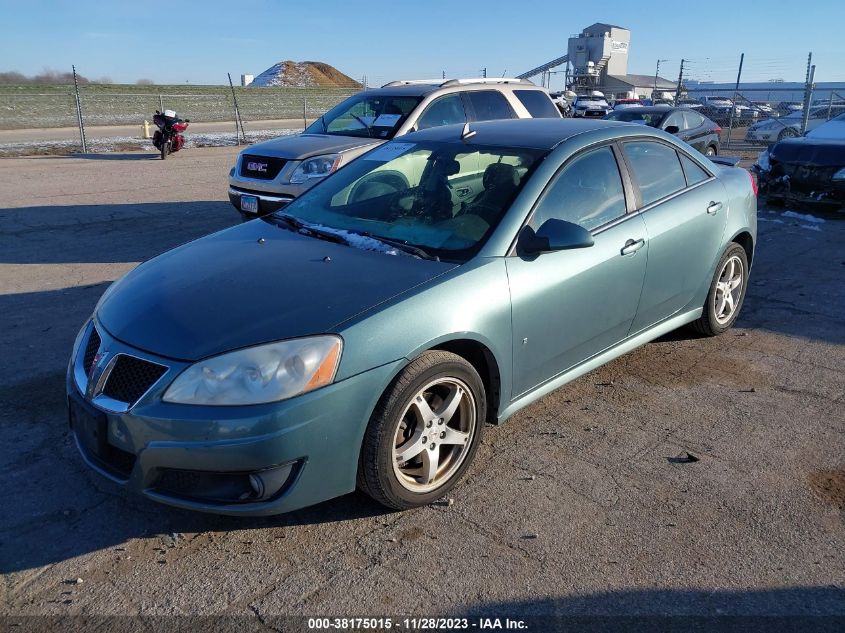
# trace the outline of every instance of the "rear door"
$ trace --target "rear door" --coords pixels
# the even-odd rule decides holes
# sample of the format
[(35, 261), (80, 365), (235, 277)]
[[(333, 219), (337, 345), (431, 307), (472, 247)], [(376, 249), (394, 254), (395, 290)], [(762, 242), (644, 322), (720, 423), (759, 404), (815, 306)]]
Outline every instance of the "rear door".
[(636, 333), (685, 309), (699, 307), (689, 305), (703, 284), (708, 281), (719, 252), (727, 217), (727, 201), (724, 186), (702, 164), (667, 143), (644, 139), (622, 143), (623, 150), (638, 196), (638, 204), (648, 237), (648, 261), (642, 294), (636, 316), (632, 323), (631, 334)]
[(645, 272), (648, 247), (642, 218), (630, 212), (631, 187), (624, 185), (613, 146), (607, 145), (586, 150), (570, 159), (550, 182), (536, 206), (527, 225), (536, 231), (548, 219), (555, 218), (576, 223), (591, 231), (595, 242), (592, 247), (526, 256), (517, 252), (505, 259), (511, 293), (514, 354), (513, 399), (620, 341), (627, 335), (636, 312)]
[(710, 132), (706, 126), (704, 117), (698, 113), (690, 110), (683, 112), (683, 116), (685, 123), (685, 132), (686, 136), (685, 141), (703, 154), (706, 149), (706, 143)]

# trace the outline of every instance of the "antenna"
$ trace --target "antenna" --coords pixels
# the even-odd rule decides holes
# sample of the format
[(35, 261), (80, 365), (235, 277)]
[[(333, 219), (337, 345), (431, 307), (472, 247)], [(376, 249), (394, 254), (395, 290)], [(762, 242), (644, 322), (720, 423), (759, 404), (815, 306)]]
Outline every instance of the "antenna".
[(466, 140), (475, 136), (477, 132), (473, 130), (470, 130), (468, 123), (465, 123), (461, 135), (461, 140)]

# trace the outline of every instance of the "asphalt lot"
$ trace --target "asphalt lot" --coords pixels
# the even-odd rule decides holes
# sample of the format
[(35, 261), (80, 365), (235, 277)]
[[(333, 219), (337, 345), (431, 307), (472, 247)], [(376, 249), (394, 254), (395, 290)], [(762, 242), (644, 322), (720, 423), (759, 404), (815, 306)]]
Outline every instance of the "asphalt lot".
[[(0, 479), (0, 615), (246, 615), (266, 623), (276, 615), (597, 615), (845, 615), (845, 254), (845, 222), (829, 216), (821, 223), (761, 209), (760, 238), (748, 296), (737, 328), (714, 340), (680, 332), (653, 342), (555, 392), (488, 432), (468, 477), (452, 492), (453, 503), (390, 514), (358, 493), (291, 514), (260, 520), (216, 517), (173, 510), (126, 494), (84, 466), (67, 433), (63, 375), (75, 334), (110, 281), (156, 253), (238, 221), (225, 196), (226, 175), (237, 148), (187, 150), (162, 163), (146, 153), (0, 160)], [(676, 464), (688, 451), (700, 461)]]

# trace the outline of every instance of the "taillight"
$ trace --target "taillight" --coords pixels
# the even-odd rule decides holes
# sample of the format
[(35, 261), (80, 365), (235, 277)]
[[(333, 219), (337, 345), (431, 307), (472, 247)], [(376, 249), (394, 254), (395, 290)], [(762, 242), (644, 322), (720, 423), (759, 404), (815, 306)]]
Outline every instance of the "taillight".
[(715, 130), (714, 130), (716, 134), (720, 134), (722, 132), (722, 128), (718, 126), (716, 126)]
[(751, 182), (752, 190), (755, 197), (757, 197), (758, 193), (758, 187), (757, 182), (754, 176), (751, 172), (746, 170)]

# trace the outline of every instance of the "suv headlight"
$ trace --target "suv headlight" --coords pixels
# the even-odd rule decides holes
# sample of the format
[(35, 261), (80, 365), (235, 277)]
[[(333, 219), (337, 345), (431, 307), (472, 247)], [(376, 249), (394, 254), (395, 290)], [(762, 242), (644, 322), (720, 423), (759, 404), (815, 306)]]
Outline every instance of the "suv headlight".
[(226, 406), (259, 404), (279, 401), (311, 391), (329, 384), (334, 380), (342, 349), (342, 339), (332, 334), (284, 341), (252, 347), (220, 355), (194, 364), (181, 373), (168, 388), (162, 399), (167, 402), (185, 404)]
[(306, 159), (298, 166), (290, 178), (290, 182), (294, 184), (299, 184), (315, 178), (323, 178), (336, 171), (340, 164), (341, 158), (341, 154), (327, 154)]

